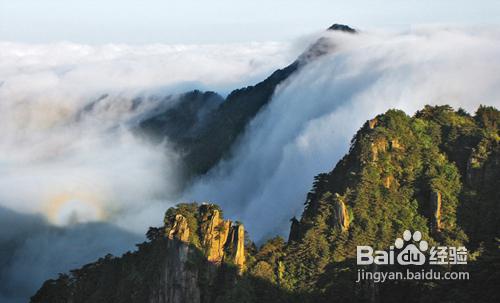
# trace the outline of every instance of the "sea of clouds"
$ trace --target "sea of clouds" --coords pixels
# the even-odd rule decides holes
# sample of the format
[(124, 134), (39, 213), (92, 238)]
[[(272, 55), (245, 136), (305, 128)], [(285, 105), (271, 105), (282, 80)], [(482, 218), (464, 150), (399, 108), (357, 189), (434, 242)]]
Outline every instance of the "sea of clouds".
[(257, 43), (214, 45), (84, 45), (69, 43), (40, 45), (0, 42), (0, 246), (0, 302), (23, 302), (39, 288), (44, 280), (96, 259), (108, 253), (119, 254), (134, 248), (134, 244), (143, 241), (147, 226), (161, 226), (164, 211), (176, 202), (175, 197), (179, 195), (179, 161), (168, 142), (154, 146), (131, 131), (135, 123), (158, 108), (169, 108), (177, 99), (164, 97), (190, 90), (210, 88), (224, 94), (234, 87), (246, 86), (266, 76), (275, 69), (289, 62), (287, 46), (281, 43)]
[(290, 218), (301, 214), (306, 195), (312, 185), (313, 177), (318, 173), (331, 171), (337, 162), (348, 150), (350, 140), (365, 121), (392, 108), (400, 109), (411, 115), (426, 104), (437, 105), (448, 104), (456, 108), (462, 107), (473, 114), (480, 104), (500, 107), (500, 31), (496, 29), (464, 29), (421, 27), (404, 33), (364, 32), (354, 35), (337, 32), (327, 34), (333, 46), (330, 53), (312, 62), (278, 88), (270, 105), (253, 120), (241, 143), (236, 149), (233, 158), (221, 164), (189, 189), (186, 195), (189, 199), (206, 199), (220, 203), (226, 214), (244, 221), (254, 239), (261, 240), (278, 233), (287, 236)]
[[(500, 30), (488, 28), (462, 29), (426, 27), (398, 33), (376, 32), (361, 32), (355, 35), (337, 32), (326, 34), (333, 46), (330, 53), (308, 64), (278, 87), (271, 103), (254, 118), (233, 152), (233, 156), (180, 192), (178, 156), (165, 141), (162, 145), (151, 145), (130, 131), (131, 125), (159, 105), (166, 107), (176, 100), (162, 97), (196, 88), (214, 90), (224, 95), (232, 89), (258, 82), (277, 68), (285, 66), (302, 51), (305, 43), (256, 43), (225, 45), (174, 46), (170, 45), (83, 45), (68, 43), (37, 45), (0, 42), (0, 241), (3, 249), (0, 254), (0, 301), (24, 302), (46, 279), (109, 253), (120, 254), (142, 239), (148, 225), (160, 225), (165, 208), (181, 201), (212, 201), (222, 205), (227, 216), (244, 222), (253, 240), (259, 241), (278, 233), (286, 236), (290, 217), (300, 214), (314, 175), (331, 170), (348, 149), (351, 138), (365, 121), (390, 108), (399, 108), (411, 115), (426, 104), (448, 104), (473, 112), (481, 104), (500, 106)], [(146, 101), (134, 106), (136, 96)], [(88, 104), (101, 99), (89, 110)], [(303, 41), (314, 41), (312, 35)]]

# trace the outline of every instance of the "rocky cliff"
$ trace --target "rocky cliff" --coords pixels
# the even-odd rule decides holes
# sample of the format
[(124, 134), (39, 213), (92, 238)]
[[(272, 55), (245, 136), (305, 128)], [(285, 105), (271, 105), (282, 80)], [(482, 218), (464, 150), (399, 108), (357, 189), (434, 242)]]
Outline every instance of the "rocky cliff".
[[(349, 153), (339, 162), (331, 172), (319, 174), (307, 198), (304, 212), (300, 220), (293, 219), (288, 243), (281, 258), (285, 268), (282, 285), (297, 293), (311, 293), (310, 302), (330, 302), (333, 298), (342, 302), (412, 302), (435, 301), (464, 302), (492, 302), (499, 298), (498, 292), (489, 290), (500, 281), (498, 272), (500, 253), (498, 242), (500, 227), (500, 190), (500, 148), (500, 112), (492, 107), (481, 106), (474, 115), (446, 106), (426, 107), (411, 117), (400, 111), (391, 110), (368, 121), (353, 138)], [(419, 230), (430, 243), (453, 246), (465, 245), (469, 250), (469, 264), (465, 267), (450, 266), (433, 268), (435, 271), (460, 270), (473, 271), (476, 276), (469, 281), (434, 281), (429, 284), (414, 282), (356, 283), (356, 245), (370, 245), (378, 249), (387, 249), (404, 229)], [(276, 273), (279, 266), (270, 264)]]
[[(288, 243), (278, 236), (258, 247), (246, 239), (243, 225), (223, 218), (221, 209), (213, 204), (181, 204), (166, 211), (163, 228), (150, 228), (147, 234), (149, 241), (138, 245), (138, 251), (117, 258), (110, 256), (44, 283), (31, 302), (152, 302), (156, 303), (179, 302), (331, 302), (335, 300), (342, 302), (498, 302), (497, 286), (500, 281), (500, 246), (499, 239), (500, 137), (500, 111), (490, 107), (482, 107), (473, 115), (444, 106), (427, 106), (411, 118), (401, 111), (391, 110), (367, 122), (353, 138), (350, 151), (331, 172), (319, 174), (307, 196), (305, 208), (300, 220), (293, 218)], [(468, 246), (470, 259), (466, 267), (458, 265), (433, 267), (435, 271), (464, 270), (471, 272), (471, 281), (391, 281), (384, 283), (356, 283), (356, 245), (370, 245), (378, 249), (387, 249), (405, 229), (418, 230), (430, 244), (464, 245)]]
[(221, 210), (214, 204), (205, 204), (198, 206), (194, 204), (181, 204), (176, 207), (168, 210), (165, 217), (165, 226), (158, 228), (150, 228), (147, 234), (149, 241), (138, 245), (138, 250), (133, 253), (128, 253), (119, 258), (109, 255), (68, 274), (61, 274), (58, 279), (45, 282), (40, 290), (32, 298), (31, 302), (139, 302), (162, 303), (184, 303), (213, 302), (221, 293), (222, 284), (237, 280), (237, 276), (244, 273), (246, 261), (244, 225), (222, 219)]

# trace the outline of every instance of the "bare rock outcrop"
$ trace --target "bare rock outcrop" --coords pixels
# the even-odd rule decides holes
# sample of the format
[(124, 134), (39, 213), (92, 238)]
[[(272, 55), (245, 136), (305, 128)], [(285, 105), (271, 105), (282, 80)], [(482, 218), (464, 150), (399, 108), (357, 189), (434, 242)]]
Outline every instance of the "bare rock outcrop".
[(219, 210), (214, 209), (208, 203), (200, 208), (201, 224), (200, 228), (201, 234), (201, 241), (206, 254), (207, 259), (211, 262), (219, 263), (222, 262), (224, 255), (224, 246), (227, 241), (231, 225), (231, 221), (221, 219)]
[(174, 219), (174, 221), (172, 227), (168, 232), (168, 238), (171, 240), (175, 238), (183, 242), (188, 242), (189, 240), (190, 231), (189, 229), (187, 220), (183, 215), (177, 214)]
[(380, 153), (387, 151), (388, 147), (388, 144), (386, 140), (382, 138), (381, 139), (377, 139), (371, 143), (371, 149), (372, 161), (377, 161)]
[(383, 184), (385, 188), (389, 189), (394, 182), (395, 181), (393, 176), (392, 175), (388, 175), (383, 178)]
[(337, 227), (341, 229), (343, 231), (347, 231), (350, 223), (349, 216), (345, 202), (343, 197), (338, 194), (335, 194), (334, 205), (334, 219)]
[(390, 146), (390, 150), (394, 151), (395, 150), (402, 150), (403, 148), (402, 144), (401, 144), (397, 138), (390, 140), (389, 144)]
[(245, 233), (243, 224), (236, 224), (231, 227), (231, 234), (230, 239), (227, 244), (228, 248), (228, 251), (233, 252), (231, 257), (236, 265), (240, 268), (240, 271), (243, 271), (245, 267), (245, 260), (246, 262), (244, 243)]
[(439, 191), (432, 191), (431, 194), (430, 203), (432, 214), (432, 227), (434, 231), (439, 231), (442, 227), (441, 217), (442, 195)]
[(368, 123), (369, 129), (374, 129), (376, 126), (378, 122), (378, 119), (377, 118), (373, 118), (375, 119), (368, 120)]
[(245, 232), (243, 224), (239, 223), (234, 223), (229, 220), (224, 220), (221, 216), (220, 211), (211, 204), (205, 204), (200, 207), (200, 239), (208, 261), (219, 264), (225, 261), (229, 261), (238, 266), (241, 272), (245, 267), (245, 249), (244, 245), (245, 237)]

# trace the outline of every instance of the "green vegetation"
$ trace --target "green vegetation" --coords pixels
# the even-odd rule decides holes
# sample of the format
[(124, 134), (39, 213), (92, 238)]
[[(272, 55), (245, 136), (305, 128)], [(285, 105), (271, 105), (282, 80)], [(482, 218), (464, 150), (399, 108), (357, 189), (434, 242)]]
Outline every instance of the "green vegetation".
[[(292, 302), (330, 302), (335, 298), (343, 302), (356, 302), (371, 301), (374, 297), (383, 298), (382, 302), (419, 302), (423, 300), (476, 301), (491, 301), (495, 292), (487, 289), (500, 280), (496, 272), (493, 276), (491, 266), (498, 268), (499, 250), (495, 238), (499, 238), (500, 196), (500, 155), (499, 140), (500, 112), (492, 107), (480, 107), (474, 117), (461, 110), (455, 111), (449, 106), (426, 107), (411, 118), (401, 111), (391, 110), (370, 121), (354, 136), (349, 154), (340, 161), (332, 172), (318, 175), (307, 198), (302, 218), (295, 225), (289, 243), (277, 246), (269, 242), (263, 245), (256, 255), (266, 254), (250, 267), (249, 274), (280, 286)], [(476, 262), (468, 262), (477, 276), (470, 279), (486, 279), (488, 283), (475, 282), (389, 283), (378, 285), (376, 291), (368, 285), (356, 284), (356, 245), (370, 245), (377, 249), (387, 249), (406, 229), (419, 230), (431, 245), (467, 246), (472, 256), (479, 255)], [(349, 228), (343, 231), (339, 226), (335, 200), (343, 200), (349, 215)], [(435, 216), (432, 196), (442, 197), (438, 221)], [(271, 300), (256, 300), (253, 302), (274, 302)]]
[[(163, 287), (157, 283), (162, 276), (158, 268), (166, 268), (174, 273), (196, 277), (196, 285), (182, 284), (199, 291), (201, 302), (368, 302), (498, 302), (498, 286), (500, 282), (500, 134), (500, 112), (494, 108), (481, 106), (473, 117), (460, 108), (457, 112), (448, 106), (427, 106), (412, 117), (399, 110), (391, 110), (367, 122), (352, 139), (350, 151), (331, 172), (317, 175), (307, 198), (301, 220), (292, 219), (292, 227), (288, 243), (280, 237), (272, 238), (259, 247), (245, 239), (246, 269), (242, 274), (229, 261), (217, 267), (206, 262), (199, 234), (203, 227), (198, 204), (181, 204), (166, 211), (164, 228), (150, 228), (147, 234), (150, 241), (139, 245), (139, 252), (125, 254), (121, 259), (108, 257), (55, 280), (47, 281), (32, 302), (69, 302), (62, 299), (81, 293), (94, 302), (105, 302), (104, 298), (112, 298), (117, 302), (142, 302)], [(387, 249), (407, 229), (421, 231), (424, 239), (432, 245), (466, 246), (469, 250), (469, 264), (460, 269), (470, 271), (471, 281), (393, 281), (380, 284), (356, 283), (356, 245), (370, 245), (377, 249)], [(173, 260), (184, 260), (179, 255), (179, 243), (173, 246), (166, 236), (178, 214), (186, 218), (190, 232), (189, 239), (190, 250), (186, 263), (189, 269), (183, 272)], [(460, 268), (440, 266), (436, 270), (443, 271)], [(215, 209), (220, 210), (216, 205), (208, 205)], [(152, 302), (178, 302), (157, 300)]]

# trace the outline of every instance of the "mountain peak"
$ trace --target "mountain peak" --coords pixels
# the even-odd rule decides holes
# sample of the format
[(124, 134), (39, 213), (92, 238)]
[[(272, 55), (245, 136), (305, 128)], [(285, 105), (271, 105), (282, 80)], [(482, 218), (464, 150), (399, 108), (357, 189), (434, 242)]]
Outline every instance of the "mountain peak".
[(326, 30), (331, 31), (341, 31), (349, 33), (356, 33), (358, 32), (354, 29), (348, 26), (343, 24), (339, 24), (335, 23)]

